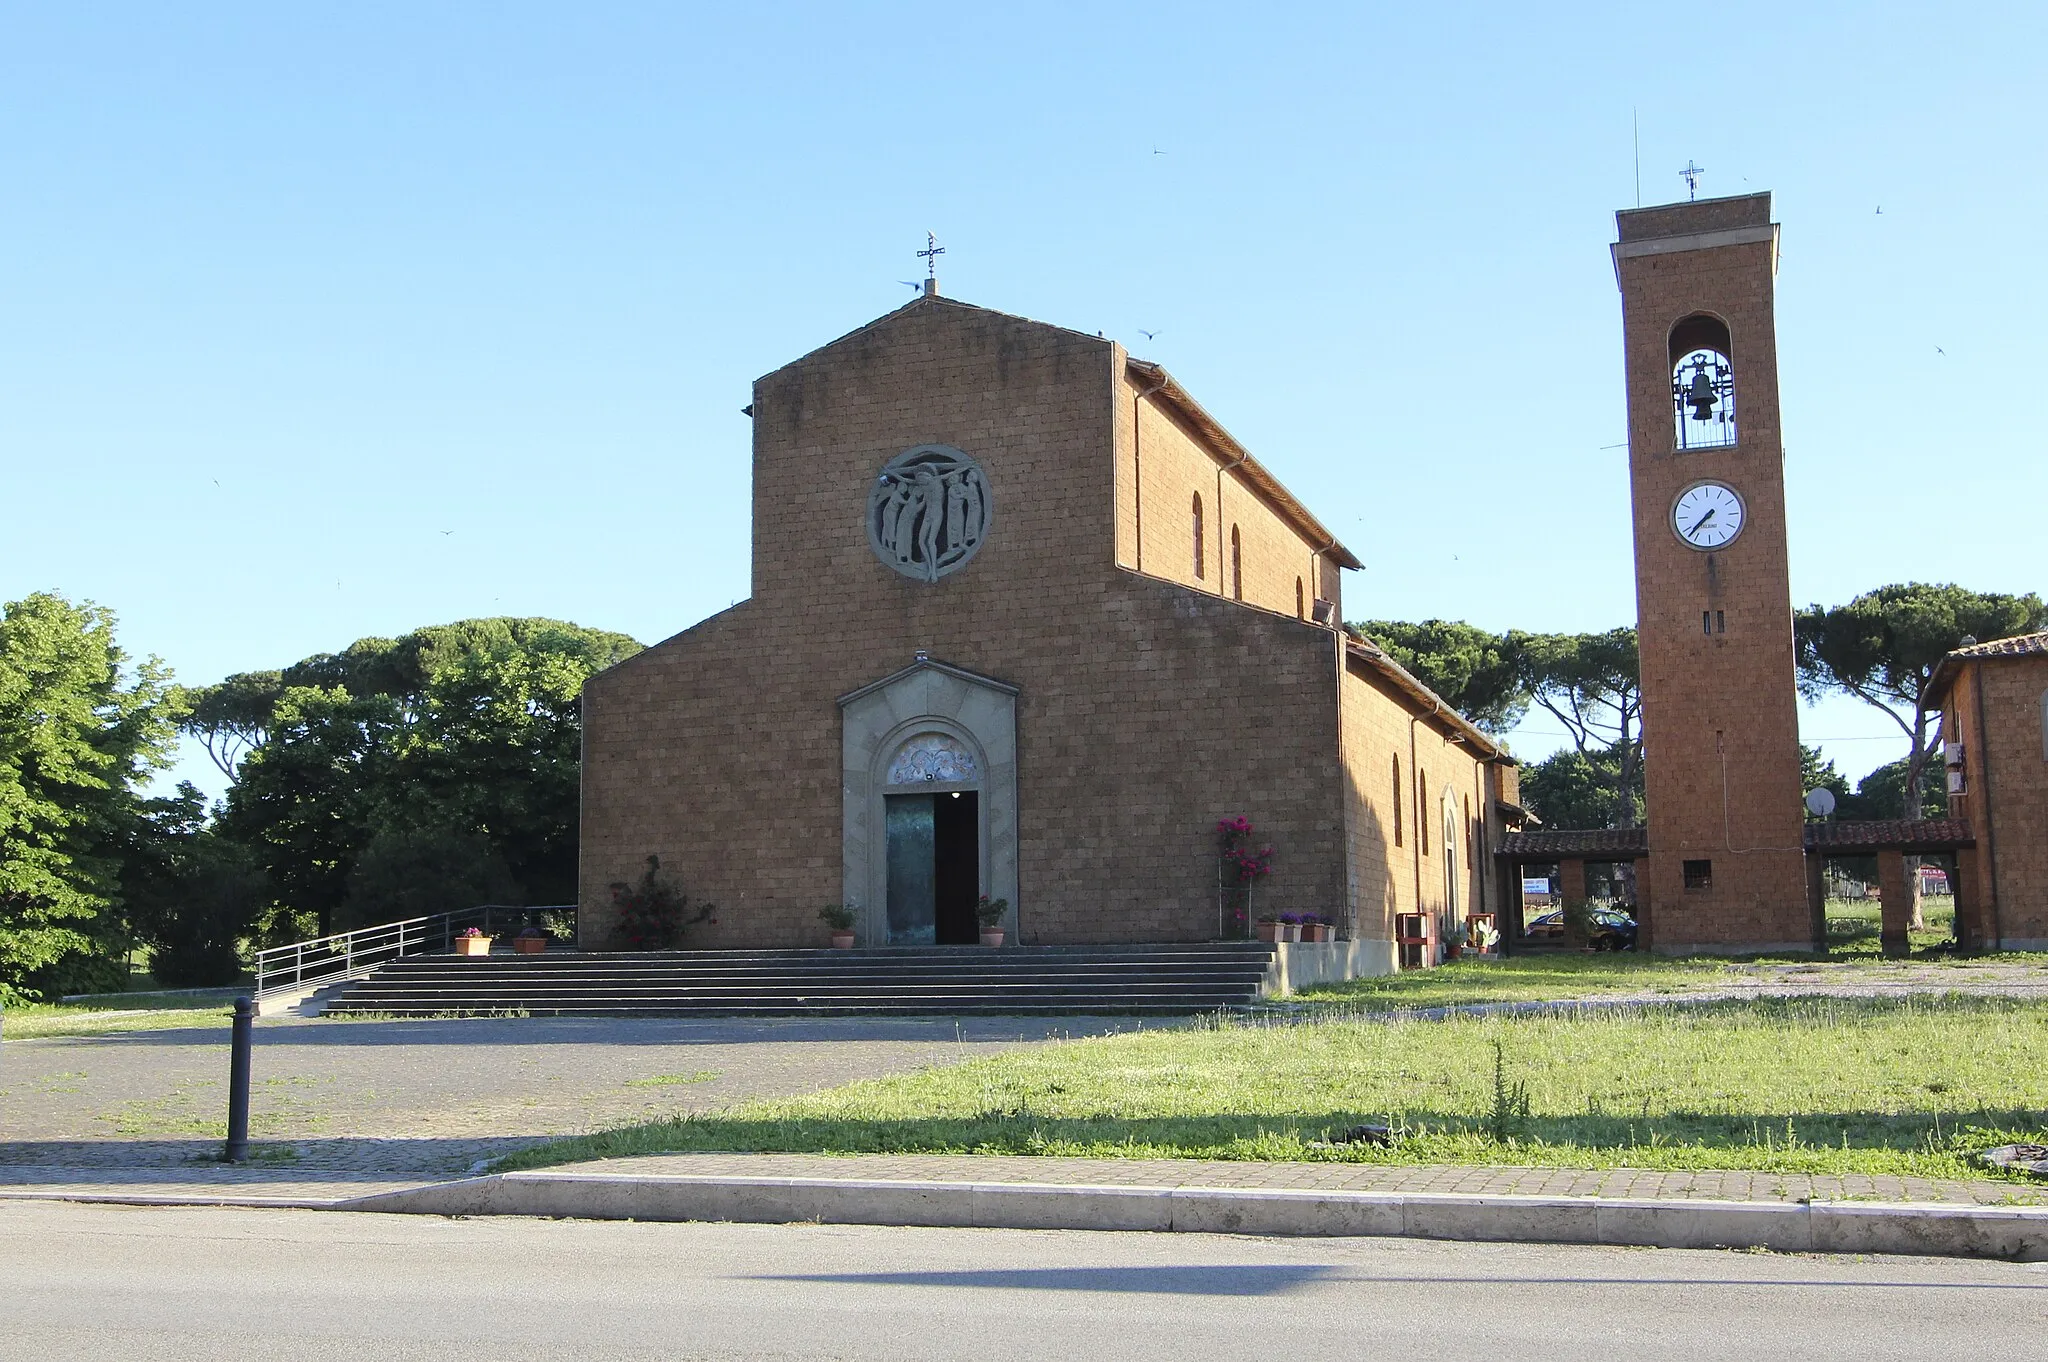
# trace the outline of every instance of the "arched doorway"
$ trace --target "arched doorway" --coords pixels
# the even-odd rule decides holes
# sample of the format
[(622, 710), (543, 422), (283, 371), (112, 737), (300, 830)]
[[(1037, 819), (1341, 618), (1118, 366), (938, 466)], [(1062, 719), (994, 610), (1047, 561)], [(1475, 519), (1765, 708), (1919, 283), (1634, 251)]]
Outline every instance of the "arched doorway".
[(909, 668), (842, 696), (843, 866), (842, 902), (856, 911), (856, 940), (867, 947), (970, 943), (979, 940), (974, 904), (981, 895), (1008, 900), (1012, 907), (1001, 925), (1021, 945), (1027, 924), (1018, 890), (1017, 826), (1016, 687), (922, 657)]
[(973, 944), (979, 939), (975, 905), (983, 890), (981, 783), (985, 763), (972, 740), (955, 731), (928, 727), (902, 738), (888, 757), (883, 774), (884, 832), (884, 918), (886, 945)]

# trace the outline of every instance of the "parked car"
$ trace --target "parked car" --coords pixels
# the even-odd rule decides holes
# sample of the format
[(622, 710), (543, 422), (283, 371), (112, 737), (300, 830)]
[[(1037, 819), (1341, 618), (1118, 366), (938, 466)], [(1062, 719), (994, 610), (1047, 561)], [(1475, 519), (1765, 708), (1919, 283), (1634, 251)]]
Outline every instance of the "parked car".
[[(1595, 950), (1632, 950), (1636, 947), (1638, 928), (1636, 921), (1628, 912), (1616, 908), (1596, 907), (1589, 910), (1589, 946)], [(1528, 923), (1524, 935), (1530, 940), (1562, 940), (1565, 934), (1564, 913), (1558, 910), (1537, 917)]]

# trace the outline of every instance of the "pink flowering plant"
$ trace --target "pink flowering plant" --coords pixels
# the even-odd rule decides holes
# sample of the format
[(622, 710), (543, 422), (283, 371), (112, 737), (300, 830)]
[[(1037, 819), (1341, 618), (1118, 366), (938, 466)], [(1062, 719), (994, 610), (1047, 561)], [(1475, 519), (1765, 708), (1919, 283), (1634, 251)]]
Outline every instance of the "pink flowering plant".
[(1219, 820), (1216, 827), (1219, 844), (1219, 908), (1224, 934), (1232, 936), (1248, 935), (1254, 886), (1273, 871), (1274, 851), (1271, 846), (1254, 846), (1254, 826), (1242, 815)]

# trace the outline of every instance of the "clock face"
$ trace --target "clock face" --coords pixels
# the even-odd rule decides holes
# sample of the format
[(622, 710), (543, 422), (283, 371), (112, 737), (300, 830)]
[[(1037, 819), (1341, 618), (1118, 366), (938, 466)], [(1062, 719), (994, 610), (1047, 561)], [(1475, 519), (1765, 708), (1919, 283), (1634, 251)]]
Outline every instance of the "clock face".
[(1745, 506), (1739, 495), (1731, 488), (1719, 482), (1703, 481), (1686, 488), (1674, 502), (1671, 515), (1673, 530), (1684, 543), (1698, 550), (1714, 550), (1725, 546), (1739, 536), (1745, 521)]

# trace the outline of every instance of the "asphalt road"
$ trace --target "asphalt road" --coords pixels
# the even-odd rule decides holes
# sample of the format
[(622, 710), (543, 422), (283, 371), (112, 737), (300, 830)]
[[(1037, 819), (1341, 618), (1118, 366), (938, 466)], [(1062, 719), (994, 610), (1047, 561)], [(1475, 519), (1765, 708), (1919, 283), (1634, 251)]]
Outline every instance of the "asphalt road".
[(431, 1219), (342, 1213), (140, 1208), (0, 1202), (0, 1359), (148, 1358), (155, 1362), (261, 1356), (354, 1359), (943, 1358), (1321, 1359), (1330, 1358), (1621, 1360), (1856, 1358), (1858, 1362), (1960, 1355), (1981, 1362), (2048, 1357), (2048, 1265), (1356, 1240), (1287, 1240), (1176, 1235)]

